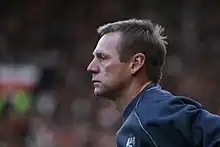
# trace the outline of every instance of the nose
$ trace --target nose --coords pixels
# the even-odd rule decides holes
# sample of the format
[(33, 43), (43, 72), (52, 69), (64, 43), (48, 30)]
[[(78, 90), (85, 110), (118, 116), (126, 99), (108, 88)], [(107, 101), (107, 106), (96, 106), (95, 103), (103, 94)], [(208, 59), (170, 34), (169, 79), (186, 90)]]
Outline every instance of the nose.
[(88, 71), (92, 73), (98, 73), (99, 71), (99, 69), (95, 62), (95, 59), (93, 59), (90, 63), (87, 68), (87, 72)]

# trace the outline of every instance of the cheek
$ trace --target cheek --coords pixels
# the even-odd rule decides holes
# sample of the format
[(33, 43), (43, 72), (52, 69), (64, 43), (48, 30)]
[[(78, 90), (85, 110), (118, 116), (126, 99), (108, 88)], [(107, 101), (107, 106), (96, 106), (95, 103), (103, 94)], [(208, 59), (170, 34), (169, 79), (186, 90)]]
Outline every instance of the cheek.
[(115, 80), (120, 81), (127, 77), (128, 75), (127, 68), (124, 66), (118, 65), (114, 65), (116, 66), (106, 66), (105, 70), (104, 71), (104, 76), (108, 78), (108, 80), (115, 81)]

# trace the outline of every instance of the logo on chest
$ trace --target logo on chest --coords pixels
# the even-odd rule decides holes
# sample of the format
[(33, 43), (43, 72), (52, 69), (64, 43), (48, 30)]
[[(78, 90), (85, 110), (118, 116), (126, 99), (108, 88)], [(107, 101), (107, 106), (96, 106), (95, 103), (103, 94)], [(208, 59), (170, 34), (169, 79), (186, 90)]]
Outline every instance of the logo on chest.
[(132, 136), (128, 138), (126, 145), (126, 147), (135, 147), (135, 138), (136, 137)]

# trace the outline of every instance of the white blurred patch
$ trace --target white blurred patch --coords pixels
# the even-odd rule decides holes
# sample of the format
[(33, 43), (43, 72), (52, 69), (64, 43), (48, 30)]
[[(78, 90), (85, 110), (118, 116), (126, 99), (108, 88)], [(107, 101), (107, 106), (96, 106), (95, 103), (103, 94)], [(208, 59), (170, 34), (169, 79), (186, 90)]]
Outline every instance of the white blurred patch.
[(56, 106), (56, 101), (54, 97), (53, 98), (53, 94), (49, 93), (41, 93), (38, 97), (37, 105), (37, 109), (39, 113), (46, 116), (50, 116), (54, 113)]

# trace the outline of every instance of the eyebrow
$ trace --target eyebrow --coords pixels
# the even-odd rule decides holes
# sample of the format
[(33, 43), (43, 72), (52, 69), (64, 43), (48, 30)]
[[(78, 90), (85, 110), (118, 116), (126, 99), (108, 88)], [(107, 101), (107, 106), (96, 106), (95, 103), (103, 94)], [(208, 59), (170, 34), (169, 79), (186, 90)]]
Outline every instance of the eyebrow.
[(104, 54), (105, 55), (107, 55), (107, 53), (99, 51), (95, 51), (97, 52), (93, 52), (94, 57), (96, 54), (96, 56)]

